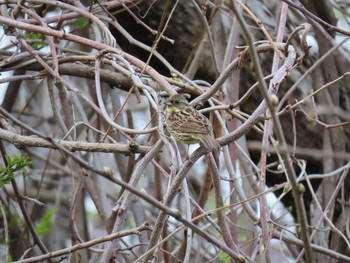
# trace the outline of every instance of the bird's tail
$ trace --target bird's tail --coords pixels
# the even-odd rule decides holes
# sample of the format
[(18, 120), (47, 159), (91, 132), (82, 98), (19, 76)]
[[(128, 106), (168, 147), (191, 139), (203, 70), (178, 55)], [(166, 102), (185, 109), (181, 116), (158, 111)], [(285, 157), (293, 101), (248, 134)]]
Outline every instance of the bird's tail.
[(207, 149), (212, 150), (214, 158), (216, 162), (218, 168), (219, 168), (219, 164), (220, 146), (219, 144), (212, 135), (204, 135), (200, 137), (202, 143)]

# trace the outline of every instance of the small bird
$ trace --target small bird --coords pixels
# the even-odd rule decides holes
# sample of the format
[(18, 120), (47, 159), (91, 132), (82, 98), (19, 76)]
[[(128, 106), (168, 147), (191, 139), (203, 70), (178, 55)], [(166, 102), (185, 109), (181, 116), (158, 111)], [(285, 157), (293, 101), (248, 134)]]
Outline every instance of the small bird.
[(175, 137), (179, 141), (185, 144), (190, 144), (201, 143), (208, 149), (214, 151), (218, 155), (220, 150), (220, 146), (214, 137), (213, 128), (209, 120), (202, 114), (191, 106), (183, 94), (175, 94), (170, 97), (168, 102), (166, 105), (166, 124), (167, 128), (171, 135)]

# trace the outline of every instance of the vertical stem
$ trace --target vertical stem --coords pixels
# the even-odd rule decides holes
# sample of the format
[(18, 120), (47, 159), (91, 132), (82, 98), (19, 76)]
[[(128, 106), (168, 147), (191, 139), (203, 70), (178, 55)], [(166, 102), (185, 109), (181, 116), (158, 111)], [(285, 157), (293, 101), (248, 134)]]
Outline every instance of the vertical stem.
[[(216, 201), (216, 207), (222, 207), (224, 206), (222, 198), (222, 192), (220, 182), (220, 177), (219, 173), (213, 154), (210, 152), (211, 153), (207, 154), (209, 162), (208, 161), (209, 165), (211, 171)], [(225, 211), (223, 210), (218, 210), (217, 212), (218, 220), (218, 224), (221, 230), (223, 237), (224, 240), (227, 246), (237, 253), (239, 253), (239, 250), (237, 246), (234, 242), (230, 234), (230, 233), (226, 220)]]
[(271, 112), (272, 119), (274, 124), (274, 129), (276, 137), (280, 143), (281, 147), (281, 155), (286, 169), (286, 173), (291, 184), (292, 188), (293, 197), (297, 213), (298, 221), (300, 224), (302, 234), (302, 238), (305, 248), (306, 262), (313, 262), (312, 250), (309, 237), (309, 232), (307, 219), (305, 207), (301, 192), (299, 192), (298, 183), (296, 178), (296, 174), (293, 166), (291, 158), (289, 155), (288, 150), (281, 123), (272, 104), (269, 96), (269, 92), (263, 79), (263, 74), (261, 66), (257, 52), (254, 46), (254, 41), (252, 36), (244, 19), (242, 13), (238, 9), (235, 1), (232, 1), (232, 8), (236, 15), (245, 36), (248, 43), (251, 57), (258, 77), (259, 87), (262, 94), (264, 98), (264, 102), (268, 107)]
[[(260, 197), (260, 209), (261, 219), (262, 235), (263, 245), (265, 249), (265, 254), (264, 252), (266, 262), (269, 262), (269, 246), (270, 238), (268, 221), (269, 219), (269, 213), (265, 194)], [(276, 40), (276, 42), (282, 42), (284, 33), (287, 15), (288, 5), (284, 3), (281, 3), (279, 23), (278, 24), (278, 30)], [(266, 175), (267, 153), (265, 150), (262, 150), (260, 164), (260, 171), (261, 169), (260, 178), (260, 192), (265, 191), (266, 183)], [(272, 131), (272, 127), (273, 123), (268, 119), (264, 123), (264, 131), (262, 143), (262, 149), (268, 149), (269, 145), (269, 141), (268, 138)], [(277, 71), (280, 59), (278, 54), (275, 51), (274, 55), (271, 73), (273, 74)], [(266, 114), (269, 118), (272, 115), (268, 109)], [(270, 83), (270, 89), (272, 86), (270, 81)]]

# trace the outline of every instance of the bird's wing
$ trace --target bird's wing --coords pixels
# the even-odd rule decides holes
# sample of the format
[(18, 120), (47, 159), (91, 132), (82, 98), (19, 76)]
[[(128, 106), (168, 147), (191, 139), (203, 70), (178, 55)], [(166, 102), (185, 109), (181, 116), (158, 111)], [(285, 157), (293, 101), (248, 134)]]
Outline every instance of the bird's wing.
[(212, 127), (210, 121), (202, 114), (193, 108), (187, 108), (183, 110), (178, 112), (172, 116), (172, 126), (181, 132), (195, 133), (198, 134), (211, 134), (212, 132)]

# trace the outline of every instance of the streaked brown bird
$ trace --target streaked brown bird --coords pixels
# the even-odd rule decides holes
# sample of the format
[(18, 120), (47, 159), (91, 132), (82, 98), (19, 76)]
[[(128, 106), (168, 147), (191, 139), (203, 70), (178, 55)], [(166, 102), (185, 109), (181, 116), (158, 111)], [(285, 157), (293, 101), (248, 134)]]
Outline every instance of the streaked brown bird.
[(177, 94), (171, 96), (166, 106), (166, 125), (169, 132), (179, 141), (185, 144), (190, 144), (201, 143), (208, 149), (214, 151), (217, 155), (219, 154), (220, 146), (214, 137), (213, 128), (210, 122), (206, 117), (191, 106), (183, 94)]

